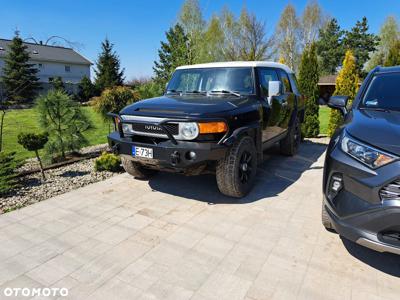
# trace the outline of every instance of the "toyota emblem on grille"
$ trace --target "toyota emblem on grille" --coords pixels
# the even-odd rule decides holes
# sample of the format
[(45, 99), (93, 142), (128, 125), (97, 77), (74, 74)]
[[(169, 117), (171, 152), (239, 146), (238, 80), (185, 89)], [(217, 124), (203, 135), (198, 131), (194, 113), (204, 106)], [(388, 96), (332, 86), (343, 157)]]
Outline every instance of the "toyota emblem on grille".
[(144, 129), (146, 130), (157, 131), (162, 131), (162, 128), (158, 126), (154, 125), (144, 125)]

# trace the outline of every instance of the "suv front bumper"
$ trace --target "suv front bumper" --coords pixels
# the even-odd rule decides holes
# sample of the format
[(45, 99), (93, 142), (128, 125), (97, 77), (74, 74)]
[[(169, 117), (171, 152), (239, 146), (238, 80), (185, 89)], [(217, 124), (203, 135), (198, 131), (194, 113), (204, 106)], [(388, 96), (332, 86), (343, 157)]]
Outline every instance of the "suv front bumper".
[[(342, 236), (356, 243), (380, 252), (388, 252), (400, 254), (400, 239), (391, 237), (400, 233), (400, 200), (381, 200), (379, 194), (380, 190), (388, 184), (399, 178), (400, 160), (375, 170), (369, 169), (343, 152), (338, 146), (330, 152), (328, 151), (327, 158), (325, 164), (324, 197), (323, 204), (332, 222), (334, 229)], [(332, 193), (331, 186), (331, 182), (335, 176), (341, 178), (342, 182), (342, 188), (336, 193)]]
[[(179, 141), (176, 146), (170, 139), (156, 144), (149, 144), (134, 142), (129, 138), (121, 138), (119, 132), (113, 132), (108, 137), (109, 144), (115, 153), (122, 155), (142, 165), (155, 169), (164, 169), (168, 170), (181, 171), (198, 166), (204, 165), (208, 162), (213, 161), (217, 161), (223, 158), (228, 148), (226, 146), (215, 143), (202, 143), (190, 141)], [(132, 147), (135, 146), (144, 147), (153, 149), (153, 159), (149, 159), (132, 156)], [(191, 158), (189, 154), (191, 152), (195, 152), (195, 158)]]

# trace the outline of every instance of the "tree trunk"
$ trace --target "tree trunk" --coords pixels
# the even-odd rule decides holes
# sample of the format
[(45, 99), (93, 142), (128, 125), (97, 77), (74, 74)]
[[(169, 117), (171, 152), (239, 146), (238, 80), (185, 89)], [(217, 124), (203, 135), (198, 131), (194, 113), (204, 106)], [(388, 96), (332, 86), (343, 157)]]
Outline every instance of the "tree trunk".
[(0, 127), (0, 152), (2, 151), (3, 147), (2, 148), (3, 136), (3, 129), (4, 119), (6, 112), (4, 109), (2, 112)]
[(39, 155), (38, 150), (35, 150), (35, 153), (39, 163), (40, 167), (43, 180), (47, 180), (46, 179), (43, 166), (42, 163), (42, 162)]

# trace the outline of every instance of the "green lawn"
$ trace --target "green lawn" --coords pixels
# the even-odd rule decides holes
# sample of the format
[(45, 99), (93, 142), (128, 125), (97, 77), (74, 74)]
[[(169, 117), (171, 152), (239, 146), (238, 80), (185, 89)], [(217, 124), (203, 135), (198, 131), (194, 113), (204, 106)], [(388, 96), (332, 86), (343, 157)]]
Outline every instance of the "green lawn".
[[(41, 130), (38, 121), (38, 115), (35, 109), (24, 109), (22, 110), (14, 110), (7, 112), (4, 123), (3, 146), (5, 151), (13, 151), (17, 152), (16, 158), (25, 159), (35, 156), (33, 152), (26, 151), (22, 146), (17, 143), (17, 137), (20, 132), (41, 132)], [(83, 107), (83, 109), (91, 120), (93, 124), (94, 128), (86, 132), (86, 137), (91, 145), (106, 143), (107, 141), (106, 137), (109, 131), (109, 124), (105, 123), (101, 118), (100, 115), (93, 111), (92, 107)]]
[(328, 131), (328, 127), (329, 117), (330, 108), (326, 106), (320, 106), (319, 111), (320, 130), (320, 134), (327, 135)]
[[(38, 117), (37, 112), (33, 109), (25, 109), (21, 110), (14, 110), (7, 113), (5, 118), (3, 147), (5, 151), (13, 151), (17, 152), (17, 158), (22, 159), (33, 157), (35, 153), (27, 151), (17, 143), (17, 137), (20, 132), (40, 132), (41, 130), (38, 123)], [(103, 122), (99, 114), (95, 113), (91, 107), (83, 107), (83, 109), (87, 114), (91, 120), (94, 126), (94, 128), (85, 133), (90, 145), (102, 144), (107, 142), (106, 137), (109, 131), (109, 124)], [(320, 133), (326, 135), (328, 126), (330, 108), (321, 105), (319, 111), (320, 129)]]

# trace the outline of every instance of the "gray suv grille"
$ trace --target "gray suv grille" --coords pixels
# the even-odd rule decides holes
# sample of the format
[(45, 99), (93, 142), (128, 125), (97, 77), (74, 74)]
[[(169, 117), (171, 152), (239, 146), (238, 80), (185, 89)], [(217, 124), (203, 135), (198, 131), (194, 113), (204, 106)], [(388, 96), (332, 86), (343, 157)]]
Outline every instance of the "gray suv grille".
[(400, 179), (395, 181), (383, 187), (380, 191), (380, 196), (381, 200), (400, 200)]

